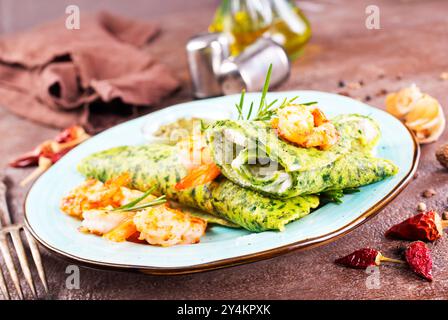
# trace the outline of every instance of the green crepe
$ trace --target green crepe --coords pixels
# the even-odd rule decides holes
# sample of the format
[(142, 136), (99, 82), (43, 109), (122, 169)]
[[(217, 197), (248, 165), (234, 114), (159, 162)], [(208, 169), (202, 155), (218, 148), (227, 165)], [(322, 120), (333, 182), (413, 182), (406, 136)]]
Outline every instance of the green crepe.
[(175, 184), (188, 173), (179, 160), (177, 146), (153, 144), (138, 146), (123, 146), (96, 153), (82, 160), (78, 166), (78, 170), (84, 175), (104, 181), (126, 172), (132, 176), (132, 187), (144, 191), (155, 185), (158, 193), (165, 194), (168, 198), (187, 206), (203, 210), (208, 213), (217, 215), (253, 232), (259, 232), (267, 230), (283, 230), (287, 223), (300, 218), (310, 213), (311, 209), (316, 208), (319, 203), (318, 197), (313, 195), (296, 197), (285, 200), (273, 199), (251, 190), (243, 188), (222, 177), (213, 182), (190, 189), (178, 191), (174, 188)]
[(270, 196), (284, 199), (302, 195), (319, 193), (331, 190), (340, 190), (357, 187), (376, 182), (396, 173), (398, 169), (392, 162), (372, 156), (371, 151), (378, 141), (380, 136), (380, 131), (376, 122), (369, 117), (354, 114), (338, 116), (332, 120), (340, 135), (340, 139), (337, 144), (326, 150), (319, 150), (315, 148), (302, 148), (288, 143), (278, 138), (267, 122), (225, 120), (217, 121), (206, 130), (207, 140), (214, 160), (221, 170), (224, 176), (238, 185), (263, 193)]

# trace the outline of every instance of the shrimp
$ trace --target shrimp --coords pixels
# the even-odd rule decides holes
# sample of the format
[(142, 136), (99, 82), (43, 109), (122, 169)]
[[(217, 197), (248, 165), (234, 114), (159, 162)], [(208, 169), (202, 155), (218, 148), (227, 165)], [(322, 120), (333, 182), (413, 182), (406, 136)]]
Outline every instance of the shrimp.
[(177, 145), (180, 151), (179, 154), (179, 158), (183, 165), (189, 170), (193, 169), (201, 165), (206, 164), (213, 162), (212, 159), (209, 148), (208, 147), (204, 135), (194, 135), (180, 141)]
[(321, 110), (314, 106), (298, 105), (293, 104), (283, 108), (279, 109), (277, 113), (278, 117), (271, 120), (271, 124), (274, 129), (277, 129), (278, 134), (281, 138), (306, 148), (316, 147), (320, 149), (327, 149), (336, 143), (339, 139), (339, 135), (335, 127), (325, 116)]
[(222, 173), (218, 167), (213, 161), (210, 151), (203, 135), (190, 136), (187, 140), (179, 141), (178, 146), (180, 150), (180, 160), (187, 169), (189, 173), (175, 185), (176, 190), (181, 190), (195, 187), (196, 186), (205, 184), (217, 178)]
[(105, 191), (104, 184), (98, 180), (92, 179), (88, 179), (79, 186), (74, 189), (66, 196), (62, 198), (60, 206), (61, 210), (67, 214), (78, 218), (82, 219), (83, 211), (95, 208), (95, 203), (99, 203), (103, 197)]
[(140, 234), (139, 239), (147, 242), (152, 245), (157, 245), (165, 247), (180, 244), (191, 244), (198, 243), (201, 237), (205, 232), (207, 224), (206, 221), (192, 216), (177, 209), (171, 208), (167, 204), (153, 207), (140, 211), (134, 216), (133, 221), (137, 230)]
[(125, 217), (120, 223), (103, 235), (103, 237), (109, 240), (116, 242), (122, 242), (126, 240), (131, 240), (133, 236), (137, 241), (140, 234), (137, 230), (133, 220), (134, 215), (135, 217), (135, 213), (129, 213), (129, 216)]
[(81, 231), (86, 231), (98, 235), (102, 235), (107, 233), (119, 226), (121, 223), (131, 216), (133, 216), (133, 213), (125, 212), (118, 212), (110, 211), (111, 207), (109, 210), (101, 210), (95, 209), (91, 210), (87, 210), (83, 212), (83, 219), (81, 226)]
[[(141, 196), (144, 192), (129, 189), (124, 185), (128, 185), (130, 180), (128, 175), (124, 174), (103, 184), (103, 183), (95, 179), (89, 179), (74, 189), (66, 196), (62, 198), (60, 206), (61, 210), (67, 214), (82, 219), (83, 217), (83, 211), (109, 207), (115, 208), (130, 202), (135, 199)], [(150, 195), (143, 201), (150, 201), (156, 197)]]

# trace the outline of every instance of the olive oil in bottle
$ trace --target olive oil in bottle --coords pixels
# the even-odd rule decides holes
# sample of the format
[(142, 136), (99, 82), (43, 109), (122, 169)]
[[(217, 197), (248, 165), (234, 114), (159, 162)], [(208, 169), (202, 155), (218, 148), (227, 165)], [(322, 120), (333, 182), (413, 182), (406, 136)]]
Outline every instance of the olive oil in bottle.
[(305, 16), (293, 2), (286, 0), (223, 0), (220, 6), (217, 10), (213, 21), (209, 28), (209, 32), (224, 32), (230, 37), (230, 49), (231, 55), (236, 56), (245, 48), (257, 40), (261, 36), (269, 37), (284, 47), (290, 59), (295, 59), (301, 52), (311, 35), (311, 30), (309, 22)]

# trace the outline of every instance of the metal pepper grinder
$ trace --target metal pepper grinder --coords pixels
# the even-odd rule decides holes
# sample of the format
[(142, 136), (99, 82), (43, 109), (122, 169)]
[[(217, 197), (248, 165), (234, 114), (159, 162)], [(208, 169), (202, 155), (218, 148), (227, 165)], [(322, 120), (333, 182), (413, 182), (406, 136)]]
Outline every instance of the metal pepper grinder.
[(192, 83), (193, 89), (193, 94), (195, 98), (204, 98), (222, 95), (222, 91), (221, 86), (218, 80), (219, 71), (223, 61), (230, 56), (229, 45), (227, 41), (227, 37), (223, 34), (219, 33), (207, 33), (195, 36), (189, 40), (186, 46), (187, 55)]
[(271, 77), (271, 87), (274, 87), (288, 78), (290, 71), (290, 64), (288, 56), (284, 48), (268, 38), (262, 37), (254, 43), (246, 48), (236, 57), (230, 56), (228, 39), (224, 34), (217, 33), (203, 34), (193, 37), (186, 46), (190, 72), (193, 88), (193, 95), (197, 98), (204, 98), (226, 94), (230, 94), (239, 93), (243, 89), (249, 92), (260, 91), (263, 86), (266, 74), (270, 64), (274, 65), (273, 66)]
[(260, 91), (263, 87), (268, 68), (272, 63), (272, 72), (270, 81), (271, 87), (275, 87), (288, 78), (290, 73), (290, 62), (287, 54), (283, 47), (279, 45), (270, 39), (262, 37), (249, 46), (239, 55), (235, 57), (230, 57), (222, 62), (219, 72), (218, 77), (223, 93), (227, 95), (241, 92), (242, 88), (249, 92)]

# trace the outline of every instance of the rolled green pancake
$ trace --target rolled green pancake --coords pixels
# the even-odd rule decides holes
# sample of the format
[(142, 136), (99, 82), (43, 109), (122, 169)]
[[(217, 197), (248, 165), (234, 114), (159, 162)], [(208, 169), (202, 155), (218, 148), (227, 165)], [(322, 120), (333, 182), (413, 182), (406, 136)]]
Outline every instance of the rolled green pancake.
[(314, 148), (302, 148), (279, 139), (275, 131), (265, 122), (225, 120), (217, 121), (206, 130), (207, 141), (214, 160), (221, 170), (224, 176), (240, 186), (258, 191), (270, 196), (284, 199), (307, 194), (319, 193), (324, 191), (358, 187), (381, 180), (396, 173), (398, 168), (390, 161), (373, 157), (371, 151), (378, 141), (380, 136), (379, 125), (369, 117), (353, 114), (340, 116), (333, 119), (334, 124), (339, 133), (340, 138), (337, 144), (326, 150), (321, 150)]
[(214, 181), (194, 188), (179, 191), (174, 188), (175, 184), (186, 175), (187, 171), (179, 160), (177, 146), (154, 144), (138, 146), (123, 146), (96, 153), (82, 160), (78, 165), (78, 169), (83, 175), (103, 181), (128, 172), (132, 178), (132, 187), (144, 191), (154, 186), (159, 194), (165, 194), (167, 198), (178, 202), (183, 205), (203, 210), (208, 213), (217, 215), (239, 225), (248, 230), (255, 232), (259, 232), (267, 230), (283, 230), (285, 225), (308, 214), (312, 209), (317, 207), (319, 203), (318, 197), (313, 195), (297, 197), (285, 200), (273, 199), (248, 189), (243, 188), (225, 178), (221, 177)]

